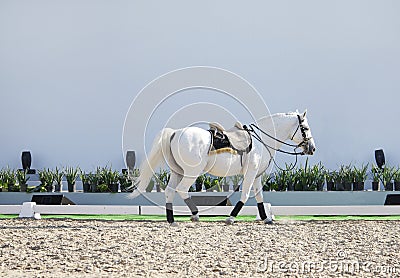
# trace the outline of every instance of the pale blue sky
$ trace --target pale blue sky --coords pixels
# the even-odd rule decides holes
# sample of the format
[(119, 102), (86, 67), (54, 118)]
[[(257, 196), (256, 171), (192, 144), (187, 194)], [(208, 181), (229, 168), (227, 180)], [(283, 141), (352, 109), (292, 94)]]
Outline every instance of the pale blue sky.
[(121, 144), (122, 126), (131, 101), (146, 84), (158, 76), (174, 69), (197, 65), (216, 66), (237, 73), (254, 85), (263, 96), (272, 112), (282, 112), (308, 108), (310, 122), (318, 149), (313, 161), (321, 161), (332, 168), (341, 163), (371, 161), (374, 148), (383, 146), (392, 164), (400, 164), (399, 133), (397, 129), (400, 83), (400, 1), (226, 1), (36, 1), (0, 0), (0, 166), (19, 167), (21, 150), (30, 149), (33, 154), (33, 163), (36, 168), (78, 164), (87, 169), (108, 163), (117, 168), (123, 167)]

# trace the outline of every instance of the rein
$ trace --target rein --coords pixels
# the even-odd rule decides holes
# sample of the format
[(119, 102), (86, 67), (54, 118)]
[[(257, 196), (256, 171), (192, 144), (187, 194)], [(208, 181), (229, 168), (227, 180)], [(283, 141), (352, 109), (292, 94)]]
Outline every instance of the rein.
[[(296, 145), (284, 142), (277, 138), (270, 135), (264, 131), (254, 124), (251, 124), (251, 129), (248, 129), (248, 130), (255, 139), (260, 142), (268, 149), (272, 149), (276, 151), (291, 155), (304, 155), (304, 152), (296, 152), (295, 150), (300, 147), (303, 143)], [(294, 152), (290, 152), (279, 149), (278, 149), (267, 144), (262, 140), (261, 136), (256, 133), (254, 129), (255, 128), (262, 133), (272, 139), (278, 142), (290, 147), (295, 147)]]
[[(250, 127), (244, 126), (244, 130), (245, 129), (251, 134), (253, 138), (262, 143), (269, 153), (271, 158), (268, 164), (267, 168), (268, 168), (272, 160), (278, 169), (283, 170), (277, 164), (272, 154), (270, 149), (286, 154), (293, 155), (296, 157), (296, 161), (289, 170), (293, 170), (297, 163), (298, 159), (298, 155), (305, 155), (305, 151), (299, 152), (295, 151), (300, 147), (306, 144), (310, 139), (306, 135), (306, 128), (302, 125), (302, 121), (299, 115), (297, 115), (299, 123), (296, 129), (291, 138), (291, 141), (300, 129), (303, 139), (303, 141), (297, 145), (293, 144), (287, 143), (267, 133), (256, 125), (252, 123)], [(268, 137), (282, 144), (290, 147), (294, 147), (293, 152), (289, 152), (284, 150), (278, 149), (267, 144), (263, 141), (260, 135), (256, 133), (255, 129), (256, 129), (263, 134)]]

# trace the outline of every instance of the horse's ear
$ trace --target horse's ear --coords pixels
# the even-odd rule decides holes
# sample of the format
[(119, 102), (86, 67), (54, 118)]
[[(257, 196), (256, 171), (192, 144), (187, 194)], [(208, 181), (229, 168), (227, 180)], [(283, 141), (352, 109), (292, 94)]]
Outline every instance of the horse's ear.
[(307, 108), (303, 113), (302, 117), (303, 115), (303, 118), (305, 118), (307, 113)]

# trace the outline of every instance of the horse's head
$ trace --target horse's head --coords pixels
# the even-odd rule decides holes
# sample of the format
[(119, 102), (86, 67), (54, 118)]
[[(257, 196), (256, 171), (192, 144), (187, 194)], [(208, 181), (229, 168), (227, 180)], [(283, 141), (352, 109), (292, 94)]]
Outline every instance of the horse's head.
[(303, 113), (297, 113), (297, 117), (298, 121), (296, 125), (295, 129), (291, 138), (293, 142), (295, 142), (300, 147), (303, 149), (304, 154), (311, 155), (315, 152), (316, 149), (314, 140), (311, 133), (311, 129), (310, 128), (306, 117), (307, 111), (306, 109)]

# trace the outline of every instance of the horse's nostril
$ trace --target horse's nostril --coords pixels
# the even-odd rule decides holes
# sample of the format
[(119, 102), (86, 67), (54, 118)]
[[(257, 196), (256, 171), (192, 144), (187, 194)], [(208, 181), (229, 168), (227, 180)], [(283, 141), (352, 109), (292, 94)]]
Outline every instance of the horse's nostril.
[(312, 150), (314, 153), (316, 150), (315, 146)]

